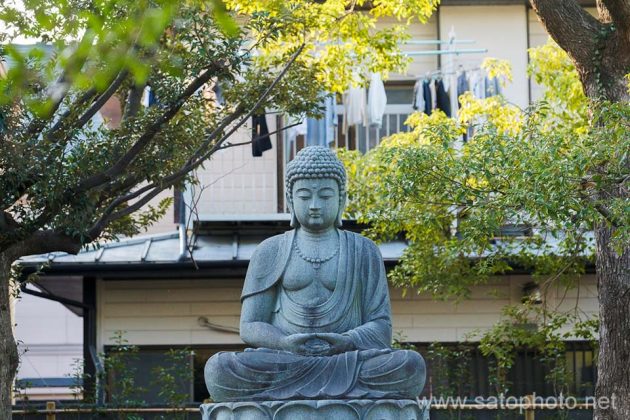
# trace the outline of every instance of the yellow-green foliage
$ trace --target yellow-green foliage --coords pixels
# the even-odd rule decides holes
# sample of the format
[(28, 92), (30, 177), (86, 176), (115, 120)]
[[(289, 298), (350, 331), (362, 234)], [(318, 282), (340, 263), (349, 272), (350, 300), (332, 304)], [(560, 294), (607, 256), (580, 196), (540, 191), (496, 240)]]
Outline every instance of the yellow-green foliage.
[[(109, 0), (105, 2), (77, 0), (24, 0), (19, 8), (15, 2), (0, 2), (3, 31), (0, 35), (0, 55), (10, 57), (11, 67), (0, 79), (0, 192), (1, 209), (9, 212), (12, 220), (20, 221), (20, 228), (0, 230), (0, 247), (4, 249), (43, 227), (85, 241), (135, 234), (161, 217), (170, 205), (169, 199), (139, 214), (130, 214), (161, 190), (184, 182), (187, 172), (216, 152), (232, 130), (248, 121), (249, 114), (271, 109), (291, 115), (314, 115), (320, 112), (321, 96), (327, 91), (342, 92), (351, 84), (363, 84), (372, 71), (386, 74), (403, 69), (409, 60), (400, 52), (399, 43), (407, 37), (406, 26), (413, 20), (426, 21), (437, 6), (438, 0), (378, 0), (368, 5), (365, 1), (249, 0)], [(115, 96), (123, 106), (121, 126), (111, 129), (89, 122), (103, 103)], [(157, 106), (143, 107), (139, 102), (145, 83), (157, 97)], [(14, 45), (16, 36), (30, 37), (42, 42), (25, 51)], [(377, 19), (388, 16), (398, 19), (399, 24), (377, 30)], [(218, 105), (211, 91), (217, 84), (222, 90), (224, 102)]]
[[(596, 223), (613, 221), (619, 225), (615, 238), (618, 246), (629, 237), (630, 207), (618, 199), (594, 198), (592, 191), (609, 186), (629, 175), (622, 162), (630, 147), (630, 134), (622, 121), (630, 115), (628, 105), (601, 104), (592, 110), (598, 124), (587, 123), (587, 103), (579, 87), (577, 76), (564, 54), (553, 44), (534, 50), (531, 71), (545, 87), (545, 100), (523, 111), (499, 96), (478, 100), (468, 93), (460, 97), (461, 107), (458, 120), (448, 118), (439, 110), (432, 114), (414, 113), (407, 120), (410, 131), (396, 134), (382, 140), (379, 146), (365, 155), (354, 152), (339, 153), (349, 169), (350, 214), (370, 226), (369, 234), (378, 239), (388, 239), (402, 235), (410, 242), (400, 262), (389, 278), (397, 285), (432, 294), (436, 297), (465, 296), (470, 285), (483, 281), (490, 275), (508, 271), (514, 263), (533, 267), (536, 276), (554, 275), (562, 269), (562, 279), (574, 279), (582, 272), (584, 259), (592, 255), (593, 243), (588, 233)], [(509, 65), (500, 61), (487, 59), (485, 66), (492, 74), (509, 80)], [(508, 237), (502, 233), (506, 225), (518, 225), (533, 232), (532, 236)], [(598, 210), (599, 204), (605, 204), (613, 214), (606, 220)], [(464, 143), (461, 136), (471, 124), (475, 133)]]
[[(305, 67), (315, 69), (314, 77), (323, 89), (332, 92), (344, 92), (350, 83), (356, 85), (365, 83), (366, 77), (370, 72), (380, 72), (386, 77), (389, 72), (400, 71), (409, 63), (409, 59), (400, 53), (400, 42), (408, 38), (406, 27), (414, 18), (425, 23), (437, 6), (439, 0), (381, 0), (372, 2), (372, 8), (363, 8), (365, 1), (332, 0), (317, 2), (300, 0), (282, 1), (251, 1), (229, 0), (225, 2), (230, 10), (254, 20), (266, 15), (287, 17), (276, 35), (270, 38), (266, 32), (252, 31), (255, 41), (260, 43), (258, 60), (270, 63), (286, 61), (287, 53), (295, 50), (297, 46), (306, 43), (306, 48), (299, 59)], [(381, 29), (376, 28), (377, 19), (386, 16), (398, 18), (399, 24)]]
[(588, 128), (588, 101), (585, 95), (575, 67), (566, 53), (554, 42), (550, 38), (545, 45), (529, 49), (530, 63), (528, 67), (528, 73), (533, 80), (544, 87), (544, 93), (541, 99), (549, 105), (546, 117), (547, 121), (544, 130), (570, 129), (577, 134), (584, 134)]

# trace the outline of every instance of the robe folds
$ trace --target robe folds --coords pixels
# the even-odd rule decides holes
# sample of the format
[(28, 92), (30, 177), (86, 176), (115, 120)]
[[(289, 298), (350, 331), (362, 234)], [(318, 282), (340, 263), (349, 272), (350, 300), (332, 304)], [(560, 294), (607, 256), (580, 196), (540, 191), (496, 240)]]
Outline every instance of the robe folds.
[(304, 399), (393, 398), (415, 398), (424, 387), (425, 371), (424, 359), (416, 352), (391, 349), (392, 332), (390, 303), (384, 265), (379, 249), (372, 241), (355, 233), (339, 230), (339, 256), (335, 289), (327, 300), (315, 306), (293, 301), (280, 284), (292, 250), (295, 234), (295, 230), (273, 237), (260, 244), (252, 256), (246, 277), (241, 300), (276, 287), (276, 304), (270, 323), (287, 334), (306, 333), (338, 333), (350, 337), (356, 350), (330, 356), (309, 356), (265, 348), (247, 349), (243, 352), (222, 352), (215, 355), (206, 364), (205, 375), (206, 383), (212, 399), (218, 402), (231, 401)]

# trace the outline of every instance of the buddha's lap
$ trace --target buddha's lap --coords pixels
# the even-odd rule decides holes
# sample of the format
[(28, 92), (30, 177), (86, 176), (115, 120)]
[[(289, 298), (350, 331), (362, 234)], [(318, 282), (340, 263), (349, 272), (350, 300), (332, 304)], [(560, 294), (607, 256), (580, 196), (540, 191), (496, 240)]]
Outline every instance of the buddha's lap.
[(206, 381), (209, 387), (236, 389), (242, 389), (246, 391), (263, 390), (288, 381), (298, 381), (303, 377), (305, 381), (316, 376), (323, 378), (344, 375), (351, 378), (356, 377), (356, 382), (366, 388), (378, 390), (396, 389), (396, 387), (410, 387), (409, 394), (416, 395), (422, 390), (426, 370), (423, 358), (416, 352), (405, 350), (378, 349), (350, 352), (329, 356), (306, 356), (283, 351), (264, 349), (248, 349), (243, 352), (225, 352), (217, 353), (209, 359), (205, 369)]

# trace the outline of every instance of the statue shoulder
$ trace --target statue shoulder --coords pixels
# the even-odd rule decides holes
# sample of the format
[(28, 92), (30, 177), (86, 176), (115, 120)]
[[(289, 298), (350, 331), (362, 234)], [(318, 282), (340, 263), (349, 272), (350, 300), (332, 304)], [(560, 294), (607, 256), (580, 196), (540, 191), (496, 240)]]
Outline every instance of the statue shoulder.
[(249, 265), (249, 269), (255, 271), (257, 275), (263, 274), (270, 271), (279, 262), (278, 260), (283, 258), (287, 247), (287, 242), (291, 240), (293, 231), (289, 231), (282, 234), (276, 235), (266, 239), (257, 246), (251, 258)]
[(269, 238), (260, 243), (256, 248), (250, 260), (241, 297), (241, 301), (246, 297), (266, 290), (273, 286), (277, 281), (282, 273), (287, 257), (287, 243), (291, 240), (293, 230), (283, 234), (277, 235)]
[(272, 257), (278, 253), (282, 249), (289, 237), (288, 232), (287, 233), (276, 235), (268, 238), (261, 242), (256, 248), (253, 255), (251, 260), (252, 262), (256, 259), (261, 259), (265, 260), (267, 258)]
[(371, 255), (375, 255), (382, 259), (380, 249), (376, 243), (370, 239), (358, 233), (347, 231), (345, 231), (348, 235), (354, 239), (355, 243), (359, 244)]

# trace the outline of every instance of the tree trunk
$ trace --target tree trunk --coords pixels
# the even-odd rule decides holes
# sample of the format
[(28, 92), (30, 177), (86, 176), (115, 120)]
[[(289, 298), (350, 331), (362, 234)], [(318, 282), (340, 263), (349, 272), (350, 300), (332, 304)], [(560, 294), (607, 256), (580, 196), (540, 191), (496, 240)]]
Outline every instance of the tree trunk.
[(13, 334), (13, 322), (11, 316), (11, 295), (10, 284), (11, 264), (13, 260), (10, 256), (4, 253), (0, 253), (0, 419), (12, 419), (12, 408), (11, 401), (14, 376), (17, 370), (19, 360), (17, 346)]
[[(594, 412), (594, 420), (630, 420), (630, 375), (628, 363), (630, 359), (630, 246), (625, 245), (620, 254), (612, 248), (612, 240), (615, 228), (608, 224), (602, 223), (595, 227), (596, 245), (596, 272), (598, 284), (599, 312), (600, 325), (599, 336), (598, 375), (595, 394), (597, 402)], [(617, 42), (611, 42), (602, 58), (602, 65), (590, 71), (591, 75), (600, 72), (600, 82), (590, 83), (585, 81), (586, 77), (582, 76), (586, 94), (594, 101), (603, 100), (630, 104), (630, 97), (624, 76), (630, 69), (627, 61), (630, 56), (630, 49), (628, 45)], [(598, 192), (601, 198), (623, 197), (628, 198), (626, 186), (620, 185)], [(626, 57), (622, 60), (614, 59), (619, 56)], [(619, 61), (625, 61), (620, 66)], [(625, 166), (630, 167), (628, 161)]]
[[(630, 375), (628, 363), (630, 359), (630, 250), (627, 246), (620, 256), (610, 246), (612, 229), (606, 226), (599, 226), (596, 231), (597, 249), (596, 272), (597, 270), (600, 316), (600, 350), (598, 360), (598, 377), (596, 391), (598, 402), (594, 415), (594, 419), (609, 420), (625, 420), (630, 419)], [(609, 407), (602, 398), (610, 399)]]
[[(630, 103), (630, 96), (624, 76), (630, 72), (630, 3), (626, 0), (597, 0), (598, 18), (593, 17), (582, 8), (576, 0), (529, 0), (548, 33), (570, 56), (576, 67), (586, 94), (594, 103), (603, 100), (614, 102)], [(598, 376), (596, 390), (597, 403), (594, 412), (594, 418), (600, 420), (630, 420), (630, 376), (628, 364), (630, 357), (630, 246), (626, 245), (619, 255), (611, 246), (615, 228), (603, 222), (595, 227), (596, 245), (596, 268), (598, 283), (600, 330), (600, 348), (598, 360)], [(599, 191), (603, 206), (608, 198), (628, 198), (627, 186), (621, 185), (608, 191)]]

